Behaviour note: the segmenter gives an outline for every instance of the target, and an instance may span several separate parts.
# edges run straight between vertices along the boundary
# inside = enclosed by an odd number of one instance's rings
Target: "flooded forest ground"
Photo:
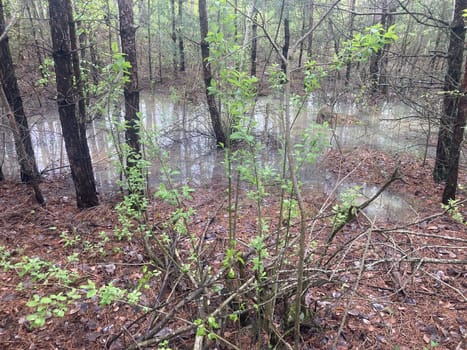
[[[261,215],[270,232],[264,240],[268,251],[263,263],[267,273],[276,274],[268,288],[277,288],[277,303],[271,319],[261,319],[255,311],[262,292],[247,283],[253,275],[252,260],[246,260],[247,269],[240,279],[219,278],[205,288],[206,303],[190,299],[193,288],[188,278],[177,276],[174,265],[168,263],[163,270],[148,254],[143,236],[120,240],[113,232],[122,225],[116,206],[123,198],[115,184],[118,177],[112,162],[111,144],[104,134],[106,121],[97,120],[90,124],[90,143],[101,200],[99,207],[81,211],[76,209],[70,177],[66,170],[57,118],[50,117],[34,122],[33,133],[39,165],[46,175],[41,185],[48,204],[43,207],[36,205],[30,188],[11,180],[0,183],[0,347],[8,349],[116,349],[146,347],[139,340],[156,328],[146,348],[193,349],[199,336],[195,322],[201,308],[206,316],[215,313],[215,322],[208,325],[217,336],[204,341],[204,349],[259,349],[261,344],[276,344],[276,349],[288,349],[293,342],[292,318],[294,277],[299,221],[279,222],[281,188],[273,180],[265,184],[268,195],[261,200]],[[358,115],[357,120],[341,123],[327,135],[330,143],[314,165],[300,170],[307,225],[306,253],[308,258],[307,280],[303,295],[304,313],[300,330],[302,349],[465,349],[467,333],[466,302],[466,284],[467,238],[464,224],[457,221],[439,205],[443,186],[432,181],[434,136],[427,139],[419,122],[405,122],[403,117],[411,113],[398,104],[386,104],[380,108],[361,112],[352,104],[336,106],[341,115]],[[206,129],[204,112],[195,104],[188,107],[160,95],[146,94],[141,105],[148,126],[160,127],[160,139],[169,156],[167,162],[176,171],[174,187],[189,185],[194,191],[183,202],[183,208],[195,209],[187,221],[188,237],[179,237],[173,254],[188,262],[193,238],[197,244],[198,258],[211,277],[222,271],[229,241],[228,179],[225,175],[224,153],[214,147]],[[55,305],[45,307],[45,324],[35,328],[31,323],[32,308],[26,305],[36,294],[42,297],[81,288],[89,280],[98,286],[111,285],[133,290],[145,279],[138,304],[118,300],[103,306],[96,297],[80,298],[65,304],[62,317],[53,317]],[[250,195],[251,185],[240,181],[234,191],[237,201],[236,239],[245,258],[251,254],[251,238],[258,234],[258,205]],[[333,228],[332,213],[347,189],[358,186],[359,204],[373,196],[397,168],[399,178],[375,201],[346,225],[328,246],[329,234]],[[264,98],[257,109],[258,136],[266,146],[257,161],[280,169],[280,153],[277,149],[279,127],[271,112],[276,101]],[[173,218],[173,206],[152,197],[145,218],[156,235],[172,230],[165,225]],[[297,136],[314,120],[320,101],[313,101],[297,121]],[[290,242],[288,253],[278,271],[270,271],[280,253],[275,246],[284,240]],[[159,164],[154,162],[149,180],[153,193],[163,181]],[[48,266],[65,270],[74,276],[70,282],[61,280]],[[235,298],[241,300],[242,316],[239,322],[228,317],[235,311]],[[459,175],[459,184],[467,184],[467,174],[464,156]],[[266,321],[275,332],[257,331]],[[16,170],[12,167],[3,169],[11,178]],[[459,199],[466,201],[465,189],[459,191]],[[227,296],[232,297],[232,302],[224,306]],[[153,245],[155,256],[162,257]],[[164,323],[164,317],[171,314],[170,319]]]

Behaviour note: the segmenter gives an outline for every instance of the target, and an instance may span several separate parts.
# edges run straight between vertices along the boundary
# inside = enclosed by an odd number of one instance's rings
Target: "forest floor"
[[[467,305],[466,301],[467,275],[467,244],[466,225],[456,221],[443,211],[439,202],[443,188],[431,180],[432,161],[423,167],[420,160],[401,155],[396,158],[382,152],[370,150],[357,150],[341,155],[335,151],[328,152],[322,160],[322,166],[334,173],[347,175],[352,181],[381,186],[399,162],[404,181],[394,182],[389,190],[411,204],[416,217],[409,223],[396,222],[392,219],[380,218],[372,222],[373,234],[367,260],[383,258],[388,260],[376,269],[363,271],[354,268],[362,261],[360,253],[365,241],[355,240],[355,251],[349,250],[340,267],[350,266],[348,272],[341,275],[338,283],[317,285],[306,292],[306,304],[313,312],[313,325],[302,329],[302,349],[331,349],[337,334],[336,349],[467,349]],[[44,327],[32,328],[26,316],[33,311],[26,304],[35,294],[48,295],[60,291],[60,283],[52,279],[35,279],[23,257],[36,257],[77,273],[79,278],[72,286],[78,287],[91,279],[98,286],[112,281],[117,285],[135,285],[142,277],[141,267],[148,261],[141,243],[117,240],[111,232],[119,225],[115,206],[121,198],[117,195],[101,194],[99,207],[80,211],[76,207],[69,179],[45,179],[41,186],[47,200],[46,207],[37,206],[28,186],[11,182],[0,183],[0,248],[0,314],[0,349],[102,349],[116,335],[122,335],[113,341],[110,348],[117,349],[128,347],[132,339],[142,332],[144,313],[138,308],[119,302],[99,307],[95,298],[77,300],[70,304],[63,317],[47,317]],[[191,231],[211,242],[212,266],[215,270],[222,260],[218,253],[225,243],[228,226],[225,201],[225,182],[218,178],[215,183],[196,187],[189,205],[197,210],[190,222]],[[251,325],[243,327],[227,325],[222,334],[240,349],[257,349],[258,340],[253,339]],[[237,229],[240,238],[246,242],[256,227],[255,206],[243,205]],[[336,238],[336,245],[347,241],[368,229],[368,219],[359,214]],[[327,193],[305,192],[306,209],[313,213],[327,200]],[[154,201],[149,214],[154,222],[165,220],[173,209],[165,204]],[[173,339],[169,344],[172,349],[193,349],[194,332],[189,332]],[[155,283],[149,290],[144,290],[141,302],[151,304],[157,296],[159,283]],[[265,217],[274,218],[278,211],[278,202],[272,199],[264,207]],[[179,309],[177,320],[191,319],[192,305]],[[208,341],[205,349],[228,349],[222,342]],[[460,184],[467,184],[467,170],[463,168],[458,179]],[[324,233],[330,227],[323,221],[320,227],[324,234],[315,236],[318,241],[325,239]],[[398,259],[405,254],[414,259],[410,264]],[[185,295],[186,290],[174,288],[171,292]],[[467,195],[464,189],[458,199],[465,200]],[[462,215],[467,218],[467,211],[461,208]],[[174,322],[170,331],[181,324]],[[293,343],[292,337],[287,336],[286,341]],[[69,259],[74,253],[77,259]],[[44,272],[44,266],[36,272]]]

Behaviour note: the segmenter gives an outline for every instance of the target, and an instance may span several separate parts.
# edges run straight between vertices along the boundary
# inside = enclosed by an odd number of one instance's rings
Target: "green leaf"
[[[63,317],[65,314],[65,310],[61,309],[54,309],[53,312],[55,316],[59,317]]]
[[[26,318],[29,322],[30,321],[33,328],[37,328],[42,327],[45,323],[45,318],[43,315],[31,314],[32,315],[27,315]]]

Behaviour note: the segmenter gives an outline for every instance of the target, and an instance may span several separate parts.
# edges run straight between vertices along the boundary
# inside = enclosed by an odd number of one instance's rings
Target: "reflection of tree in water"
[[[147,92],[141,94],[141,110],[145,129],[149,132],[157,130],[152,139],[169,153],[168,164],[181,173],[175,177],[180,183],[190,181],[196,184],[202,184],[212,181],[223,173],[223,153],[215,150],[208,126],[207,116],[203,112],[203,106],[184,102],[173,102],[169,97]],[[394,113],[401,115],[410,113],[402,107],[390,105],[379,114],[363,115],[364,123],[338,126],[336,132],[338,140],[344,147],[349,148],[365,145],[384,150],[399,149],[407,147],[416,141],[406,136],[408,132],[404,126],[400,129],[388,128],[387,125],[395,125],[396,122],[380,121],[381,118],[390,119]],[[256,124],[255,132],[266,146],[260,154],[261,161],[277,168],[280,166],[280,157],[277,150],[280,146],[281,136],[277,104],[273,98],[260,98],[255,109]],[[113,186],[118,175],[117,171],[112,161],[113,144],[107,135],[108,123],[107,117],[95,120],[88,124],[89,137],[88,138],[96,173],[96,179],[101,187]],[[58,167],[61,153],[61,133],[57,115],[48,115],[47,119],[41,118],[34,124],[33,133],[34,148],[37,150],[39,169]],[[294,126],[297,137],[314,120],[320,103],[315,100],[303,109]],[[152,185],[160,183],[160,167],[154,159],[150,172],[150,180]],[[341,113],[353,113],[355,106],[351,103],[338,103],[335,108]],[[314,170],[305,168],[301,173],[302,179],[310,179]],[[4,170],[8,170],[12,163],[7,157]],[[325,178],[321,175],[318,180],[326,186]],[[381,128],[382,123],[386,123],[384,128]]]

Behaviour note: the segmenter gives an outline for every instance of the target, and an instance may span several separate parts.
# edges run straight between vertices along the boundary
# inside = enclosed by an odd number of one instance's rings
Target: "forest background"
[[[339,1],[163,1],[151,0],[87,1],[0,1],[0,66],[3,150],[13,141],[22,185],[7,181],[0,170],[2,182],[2,301],[10,301],[0,326],[1,341],[13,348],[46,347],[53,333],[56,346],[126,348],[351,348],[447,347],[461,349],[465,336],[465,225],[465,156],[463,152],[467,102],[467,72],[463,63],[465,36],[464,12],[467,1]],[[182,104],[203,104],[213,152],[220,153],[224,177],[199,188],[174,181],[180,170],[170,164],[170,153],[161,140],[161,128],[146,129],[140,107],[140,92],[144,89],[164,93]],[[414,122],[426,142],[424,155],[386,153],[370,149],[341,149],[334,130],[343,124],[362,124],[361,111],[375,112],[391,100],[406,104],[412,113],[395,118],[392,122]],[[37,168],[28,123],[29,114],[56,103],[73,185]],[[90,123],[101,120],[105,123],[113,150],[119,194],[107,195],[97,192],[87,134]],[[365,198],[357,185],[341,193],[318,193],[307,188],[300,174],[305,166],[319,162],[338,174],[336,184],[349,177],[378,186],[378,190]],[[365,209],[389,188],[418,197],[413,203],[416,219],[401,223],[370,217]],[[266,95],[276,98],[272,113],[281,130],[272,141],[258,134],[255,111],[259,98]],[[322,104],[314,123],[297,137],[293,124],[313,96]],[[162,175],[157,189],[148,183],[148,168],[157,163]],[[262,152],[277,152],[282,160],[276,169],[261,159]],[[357,113],[341,113],[337,108],[342,101],[356,105]],[[409,339],[400,332],[407,327],[417,336]],[[67,200],[72,185],[77,209]],[[175,126],[189,132],[189,123]],[[329,138],[338,146],[329,151]]]

